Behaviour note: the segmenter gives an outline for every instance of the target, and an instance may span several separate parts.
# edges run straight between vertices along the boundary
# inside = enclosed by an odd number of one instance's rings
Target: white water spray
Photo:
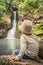
[[[6,39],[14,39],[16,27],[16,11],[14,11],[14,18],[11,30],[9,30],[8,34]]]
[[[8,32],[8,34],[6,38],[8,40],[8,44],[9,48],[7,48],[13,52],[15,48],[14,44],[15,42],[14,43],[15,38],[15,34],[16,28],[16,11],[12,12],[14,13],[14,19],[12,23],[12,27]]]

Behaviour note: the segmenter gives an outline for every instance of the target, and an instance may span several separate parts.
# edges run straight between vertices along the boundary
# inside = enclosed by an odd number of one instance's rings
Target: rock
[[[3,38],[7,36],[7,28],[6,24],[2,23],[0,23],[0,38]]]
[[[19,61],[16,61],[12,60],[14,61],[9,60],[8,56],[0,56],[0,65],[43,65],[43,63],[39,63],[35,61],[31,60],[25,60],[23,59]]]
[[[7,25],[8,29],[10,28],[11,24],[11,19],[9,15],[7,13],[5,16],[4,14],[3,20],[6,25]]]
[[[43,48],[40,47],[39,50],[39,56],[42,60],[43,58]]]
[[[42,60],[43,58],[43,40],[40,39],[39,44],[39,56]]]

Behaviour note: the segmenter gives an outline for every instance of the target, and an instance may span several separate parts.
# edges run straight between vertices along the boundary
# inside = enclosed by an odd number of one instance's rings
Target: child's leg
[[[15,50],[14,51],[14,52],[16,55],[19,54],[19,49]]]
[[[29,60],[33,60],[29,55],[25,54],[24,53],[23,59]]]
[[[23,55],[23,59],[31,60],[33,59],[29,56],[25,54]],[[15,53],[16,55],[20,53],[19,52],[20,50],[18,48],[16,51],[15,49]]]

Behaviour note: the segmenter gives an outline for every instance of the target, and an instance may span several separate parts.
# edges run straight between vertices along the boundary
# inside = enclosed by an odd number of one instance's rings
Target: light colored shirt
[[[22,58],[24,54],[26,54],[33,58],[34,57],[38,55],[39,47],[38,41],[37,37],[33,34],[30,35],[22,34],[20,40],[20,51],[18,55],[17,56],[17,60],[21,59]]]

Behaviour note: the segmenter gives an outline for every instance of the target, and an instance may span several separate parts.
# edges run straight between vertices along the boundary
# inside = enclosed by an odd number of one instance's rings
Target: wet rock
[[[43,58],[43,40],[40,40],[39,43],[39,56],[42,60]]]

